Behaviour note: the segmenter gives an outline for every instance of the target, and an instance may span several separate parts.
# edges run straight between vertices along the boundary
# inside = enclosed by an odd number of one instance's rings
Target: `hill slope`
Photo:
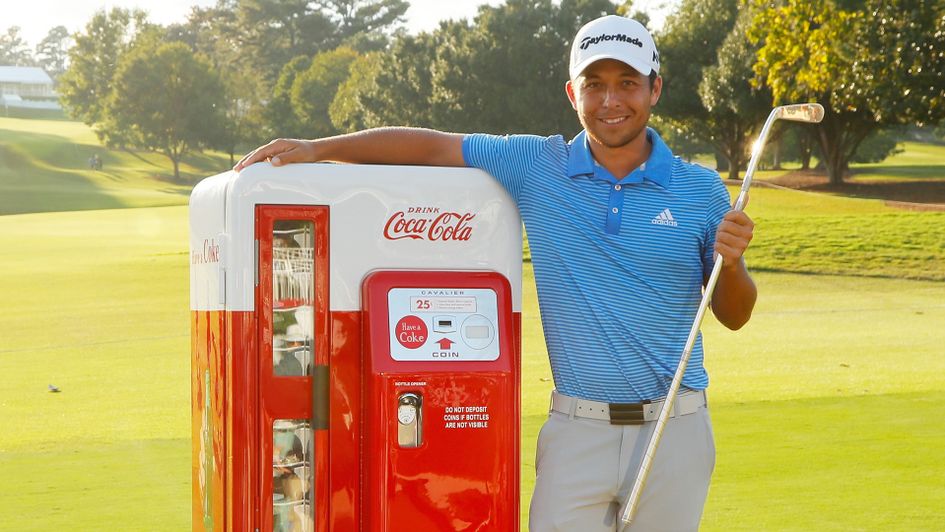
[[[0,117],[0,215],[39,212],[181,205],[186,204],[193,183],[201,177],[221,172],[229,168],[229,158],[219,153],[190,155],[182,165],[182,183],[175,183],[166,176],[172,175],[170,160],[160,154],[111,150],[103,147],[90,128],[79,122],[55,120],[32,120]],[[88,159],[97,153],[104,163],[101,171],[89,169]]]

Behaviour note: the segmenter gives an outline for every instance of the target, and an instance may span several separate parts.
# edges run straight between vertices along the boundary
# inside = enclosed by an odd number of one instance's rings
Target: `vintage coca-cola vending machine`
[[[225,531],[518,531],[519,505],[521,226],[515,204],[489,175],[473,169],[319,164],[291,165],[277,169],[265,163],[207,178],[195,187],[190,202],[192,369],[193,529]]]

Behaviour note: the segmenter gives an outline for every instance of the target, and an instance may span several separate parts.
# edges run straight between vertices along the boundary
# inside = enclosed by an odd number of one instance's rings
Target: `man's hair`
[[[650,88],[652,89],[656,80],[658,76],[658,74],[653,70],[652,69],[648,77],[649,79]]]

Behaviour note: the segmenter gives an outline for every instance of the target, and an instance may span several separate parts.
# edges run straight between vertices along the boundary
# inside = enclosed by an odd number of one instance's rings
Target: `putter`
[[[636,511],[660,441],[666,424],[675,402],[696,339],[719,276],[722,265],[722,256],[716,253],[714,266],[705,287],[702,299],[690,331],[679,363],[646,448],[631,490],[621,515],[622,530],[626,530],[632,522]],[[753,146],[750,161],[738,196],[732,210],[742,211],[753,175],[757,167],[771,127],[776,120],[785,120],[808,123],[819,123],[823,119],[824,109],[819,103],[810,103],[778,106],[773,109],[767,118],[759,135]]]

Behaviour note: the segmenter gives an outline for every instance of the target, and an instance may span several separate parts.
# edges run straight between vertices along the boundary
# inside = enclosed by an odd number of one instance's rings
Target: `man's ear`
[[[653,83],[651,91],[650,104],[651,107],[656,105],[660,99],[662,86],[662,80],[661,76],[657,76]]]
[[[575,94],[573,85],[571,80],[568,80],[565,85],[565,90],[569,100],[571,103],[572,107],[576,112],[577,108]]]

